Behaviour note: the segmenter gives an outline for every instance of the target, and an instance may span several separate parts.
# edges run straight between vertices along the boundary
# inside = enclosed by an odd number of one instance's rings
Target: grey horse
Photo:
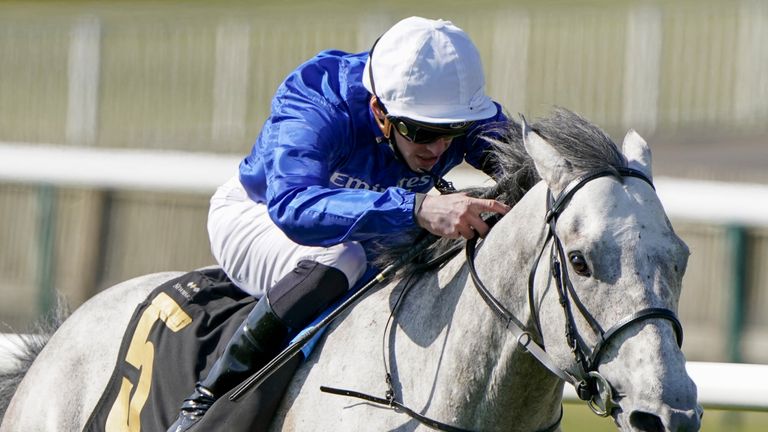
[[[560,430],[563,385],[579,385],[595,411],[612,417],[620,431],[698,431],[702,414],[695,385],[687,374],[680,345],[683,333],[675,316],[689,252],[683,241],[676,235],[651,184],[651,154],[646,142],[633,130],[626,135],[621,152],[602,130],[570,111],[560,109],[530,126],[509,124],[506,138],[496,143],[505,177],[487,193],[498,197],[527,179],[533,185],[469,255],[460,254],[437,270],[404,275],[372,291],[337,320],[293,378],[270,429],[300,431],[422,430],[429,427],[406,414],[406,410],[455,430],[494,431]],[[25,375],[7,409],[0,431],[76,431],[83,427],[107,383],[118,354],[119,342],[136,305],[156,286],[180,273],[161,273],[132,279],[102,292],[75,311],[51,338]],[[408,410],[355,397],[351,391],[388,398]],[[339,395],[320,392],[321,386],[352,390]]]

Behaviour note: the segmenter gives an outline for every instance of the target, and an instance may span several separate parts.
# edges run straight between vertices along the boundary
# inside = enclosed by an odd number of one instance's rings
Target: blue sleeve
[[[329,179],[335,164],[344,159],[345,152],[352,151],[351,122],[346,112],[333,104],[317,92],[306,88],[283,93],[273,106],[273,111],[257,143],[264,166],[267,181],[266,200],[270,217],[292,240],[300,244],[314,246],[329,246],[348,241],[361,241],[402,231],[406,227],[414,226],[413,209],[415,194],[400,188],[390,188],[382,192],[359,189],[329,188]]]

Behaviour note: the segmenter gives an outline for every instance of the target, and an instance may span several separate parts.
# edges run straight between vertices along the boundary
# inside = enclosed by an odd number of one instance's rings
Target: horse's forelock
[[[626,167],[626,160],[613,141],[602,129],[575,113],[562,107],[556,107],[551,116],[539,120],[532,125],[533,129],[549,143],[555,147],[558,151],[570,164],[576,176],[591,171]]]
[[[539,119],[531,126],[568,161],[575,177],[590,171],[626,167],[626,160],[613,141],[601,128],[575,113],[562,107],[556,107],[550,116]],[[471,195],[500,200],[511,206],[517,203],[527,191],[535,185],[540,179],[532,160],[525,150],[523,143],[521,125],[513,120],[492,124],[486,128],[483,138],[491,143],[499,173],[496,186],[468,190]]]

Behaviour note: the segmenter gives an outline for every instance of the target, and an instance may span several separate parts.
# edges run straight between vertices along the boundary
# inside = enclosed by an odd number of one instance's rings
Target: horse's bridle
[[[607,417],[618,406],[613,397],[613,389],[610,384],[597,370],[605,348],[611,340],[629,326],[648,319],[659,318],[668,320],[675,330],[678,346],[682,346],[683,334],[682,327],[674,312],[665,308],[646,308],[629,315],[605,331],[579,300],[569,278],[564,248],[556,232],[556,225],[558,218],[576,192],[587,183],[597,178],[609,176],[639,178],[655,189],[651,180],[643,173],[632,168],[619,168],[593,171],[570,182],[555,200],[550,190],[547,194],[547,211],[545,219],[548,229],[542,248],[531,269],[528,286],[528,303],[537,334],[543,336],[535,302],[535,274],[542,256],[551,240],[550,256],[551,276],[555,279],[559,302],[563,308],[566,324],[565,332],[567,342],[575,357],[579,369],[575,375],[558,367],[542,345],[533,340],[531,333],[525,330],[525,326],[494,297],[481,281],[475,268],[474,259],[478,235],[468,241],[466,247],[466,258],[471,276],[481,296],[496,315],[506,322],[508,328],[516,337],[519,344],[555,375],[574,386],[580,399],[585,400],[596,414]],[[579,312],[598,336],[598,342],[591,351],[585,345],[577,330],[571,303],[576,305]]]
[[[671,322],[676,334],[678,345],[682,344],[683,334],[682,327],[674,312],[665,308],[646,308],[627,316],[605,332],[578,299],[568,275],[563,245],[556,233],[556,224],[559,216],[575,193],[588,182],[597,178],[609,176],[639,178],[653,187],[651,180],[640,171],[629,168],[616,168],[591,172],[569,183],[556,200],[549,191],[547,195],[547,211],[545,221],[548,227],[547,236],[530,272],[528,286],[528,301],[536,332],[540,337],[542,333],[535,302],[535,274],[547,245],[552,242],[550,255],[552,276],[555,280],[560,303],[563,308],[566,324],[565,330],[567,342],[575,356],[579,370],[574,374],[558,367],[552,358],[518,319],[501,304],[484,285],[477,273],[474,261],[478,235],[466,242],[466,260],[470,274],[481,296],[495,314],[506,323],[507,328],[515,335],[518,343],[552,373],[574,386],[580,399],[585,400],[596,414],[607,418],[618,405],[613,396],[613,389],[608,381],[597,371],[604,349],[615,336],[631,325],[651,318],[662,318]],[[395,399],[390,374],[386,372],[388,389],[385,399],[360,392],[321,386],[323,392],[359,398],[403,412],[422,423],[434,429],[450,432],[469,432],[464,429],[452,426],[429,418],[407,407]],[[576,304],[578,310],[598,336],[599,341],[590,352],[579,336],[571,306],[572,302]],[[458,249],[453,249],[432,261],[441,263],[454,256]],[[555,423],[541,431],[552,432],[559,428],[563,413],[561,406],[560,415]]]

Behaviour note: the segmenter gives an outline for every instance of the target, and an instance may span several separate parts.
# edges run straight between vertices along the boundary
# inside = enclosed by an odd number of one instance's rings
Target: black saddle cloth
[[[235,286],[219,268],[191,272],[163,284],[154,290],[136,310],[124,335],[115,369],[105,390],[83,431],[138,430],[135,423],[139,422],[141,431],[165,431],[176,418],[183,399],[191,394],[195,383],[204,376],[223,351],[228,341],[256,303],[257,299],[244,293]],[[249,392],[236,402],[231,402],[224,396],[218,400],[195,429],[201,431],[257,431],[266,429],[286,385],[301,361],[298,356],[267,380],[260,388]]]

